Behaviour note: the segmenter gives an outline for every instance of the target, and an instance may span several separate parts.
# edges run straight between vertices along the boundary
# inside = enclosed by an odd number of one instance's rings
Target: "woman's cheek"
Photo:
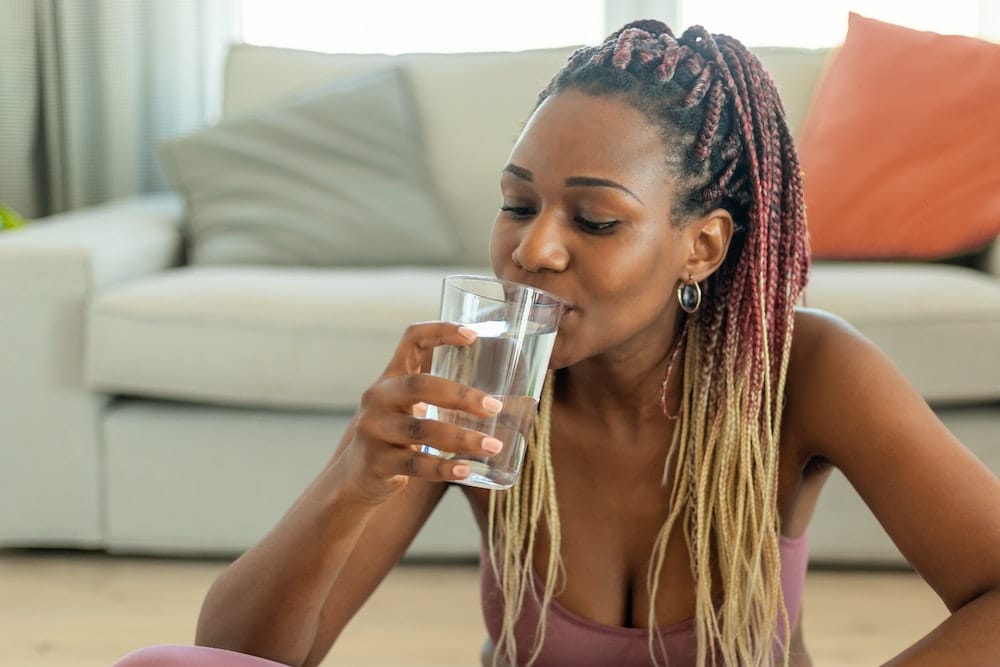
[[[489,241],[489,254],[492,268],[495,276],[500,277],[506,262],[504,260],[504,248],[505,244],[499,232],[499,222],[494,222]],[[506,252],[506,257],[510,258],[510,252]]]

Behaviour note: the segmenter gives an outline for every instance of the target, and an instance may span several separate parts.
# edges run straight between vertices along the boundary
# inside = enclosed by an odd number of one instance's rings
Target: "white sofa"
[[[565,60],[570,48],[505,54],[378,56],[328,55],[240,45],[231,50],[226,71],[224,114],[240,113],[326,81],[391,61],[403,63],[413,81],[433,178],[463,252],[464,266],[307,269],[179,265],[184,230],[182,202],[173,194],[140,197],[36,221],[24,230],[0,235],[0,546],[80,547],[158,554],[233,554],[252,544],[273,524],[331,454],[361,392],[380,371],[407,322],[435,317],[441,277],[459,270],[487,272],[487,236],[498,202],[498,173],[538,91]],[[952,430],[995,471],[1000,471],[1000,247],[984,254],[982,270],[932,264],[817,264],[808,294],[809,304],[843,315],[881,346],[911,379]],[[825,492],[811,530],[814,561],[900,564],[901,557],[845,481],[834,476]],[[474,557],[478,547],[473,522],[459,493],[451,491],[411,549],[410,556]],[[793,129],[800,125],[827,51],[759,49],[782,92]]]

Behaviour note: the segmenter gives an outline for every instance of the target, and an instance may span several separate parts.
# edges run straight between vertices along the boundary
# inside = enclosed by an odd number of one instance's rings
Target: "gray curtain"
[[[162,138],[194,129],[213,119],[219,110],[224,50],[237,36],[237,0],[0,0],[0,200],[29,217],[37,217],[165,187],[156,158],[156,144]]]

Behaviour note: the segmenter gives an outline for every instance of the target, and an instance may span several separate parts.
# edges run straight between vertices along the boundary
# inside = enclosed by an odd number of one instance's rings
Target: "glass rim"
[[[444,277],[443,282],[466,293],[473,294],[482,298],[493,299],[488,296],[474,292],[457,284],[452,281],[465,280],[472,282],[499,284],[507,288],[512,288],[526,293],[530,296],[534,297],[535,305],[544,306],[548,305],[562,307],[567,304],[563,299],[541,288],[492,276],[471,274],[453,274]],[[548,300],[552,303],[538,302],[536,295]]]

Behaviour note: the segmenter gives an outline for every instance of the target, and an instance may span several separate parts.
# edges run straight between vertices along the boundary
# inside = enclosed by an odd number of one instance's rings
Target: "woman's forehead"
[[[661,183],[666,170],[665,147],[661,132],[638,110],[616,97],[599,97],[569,89],[546,99],[533,114],[512,151],[510,162],[536,173],[550,171],[563,175],[617,176],[643,182],[653,179]]]

